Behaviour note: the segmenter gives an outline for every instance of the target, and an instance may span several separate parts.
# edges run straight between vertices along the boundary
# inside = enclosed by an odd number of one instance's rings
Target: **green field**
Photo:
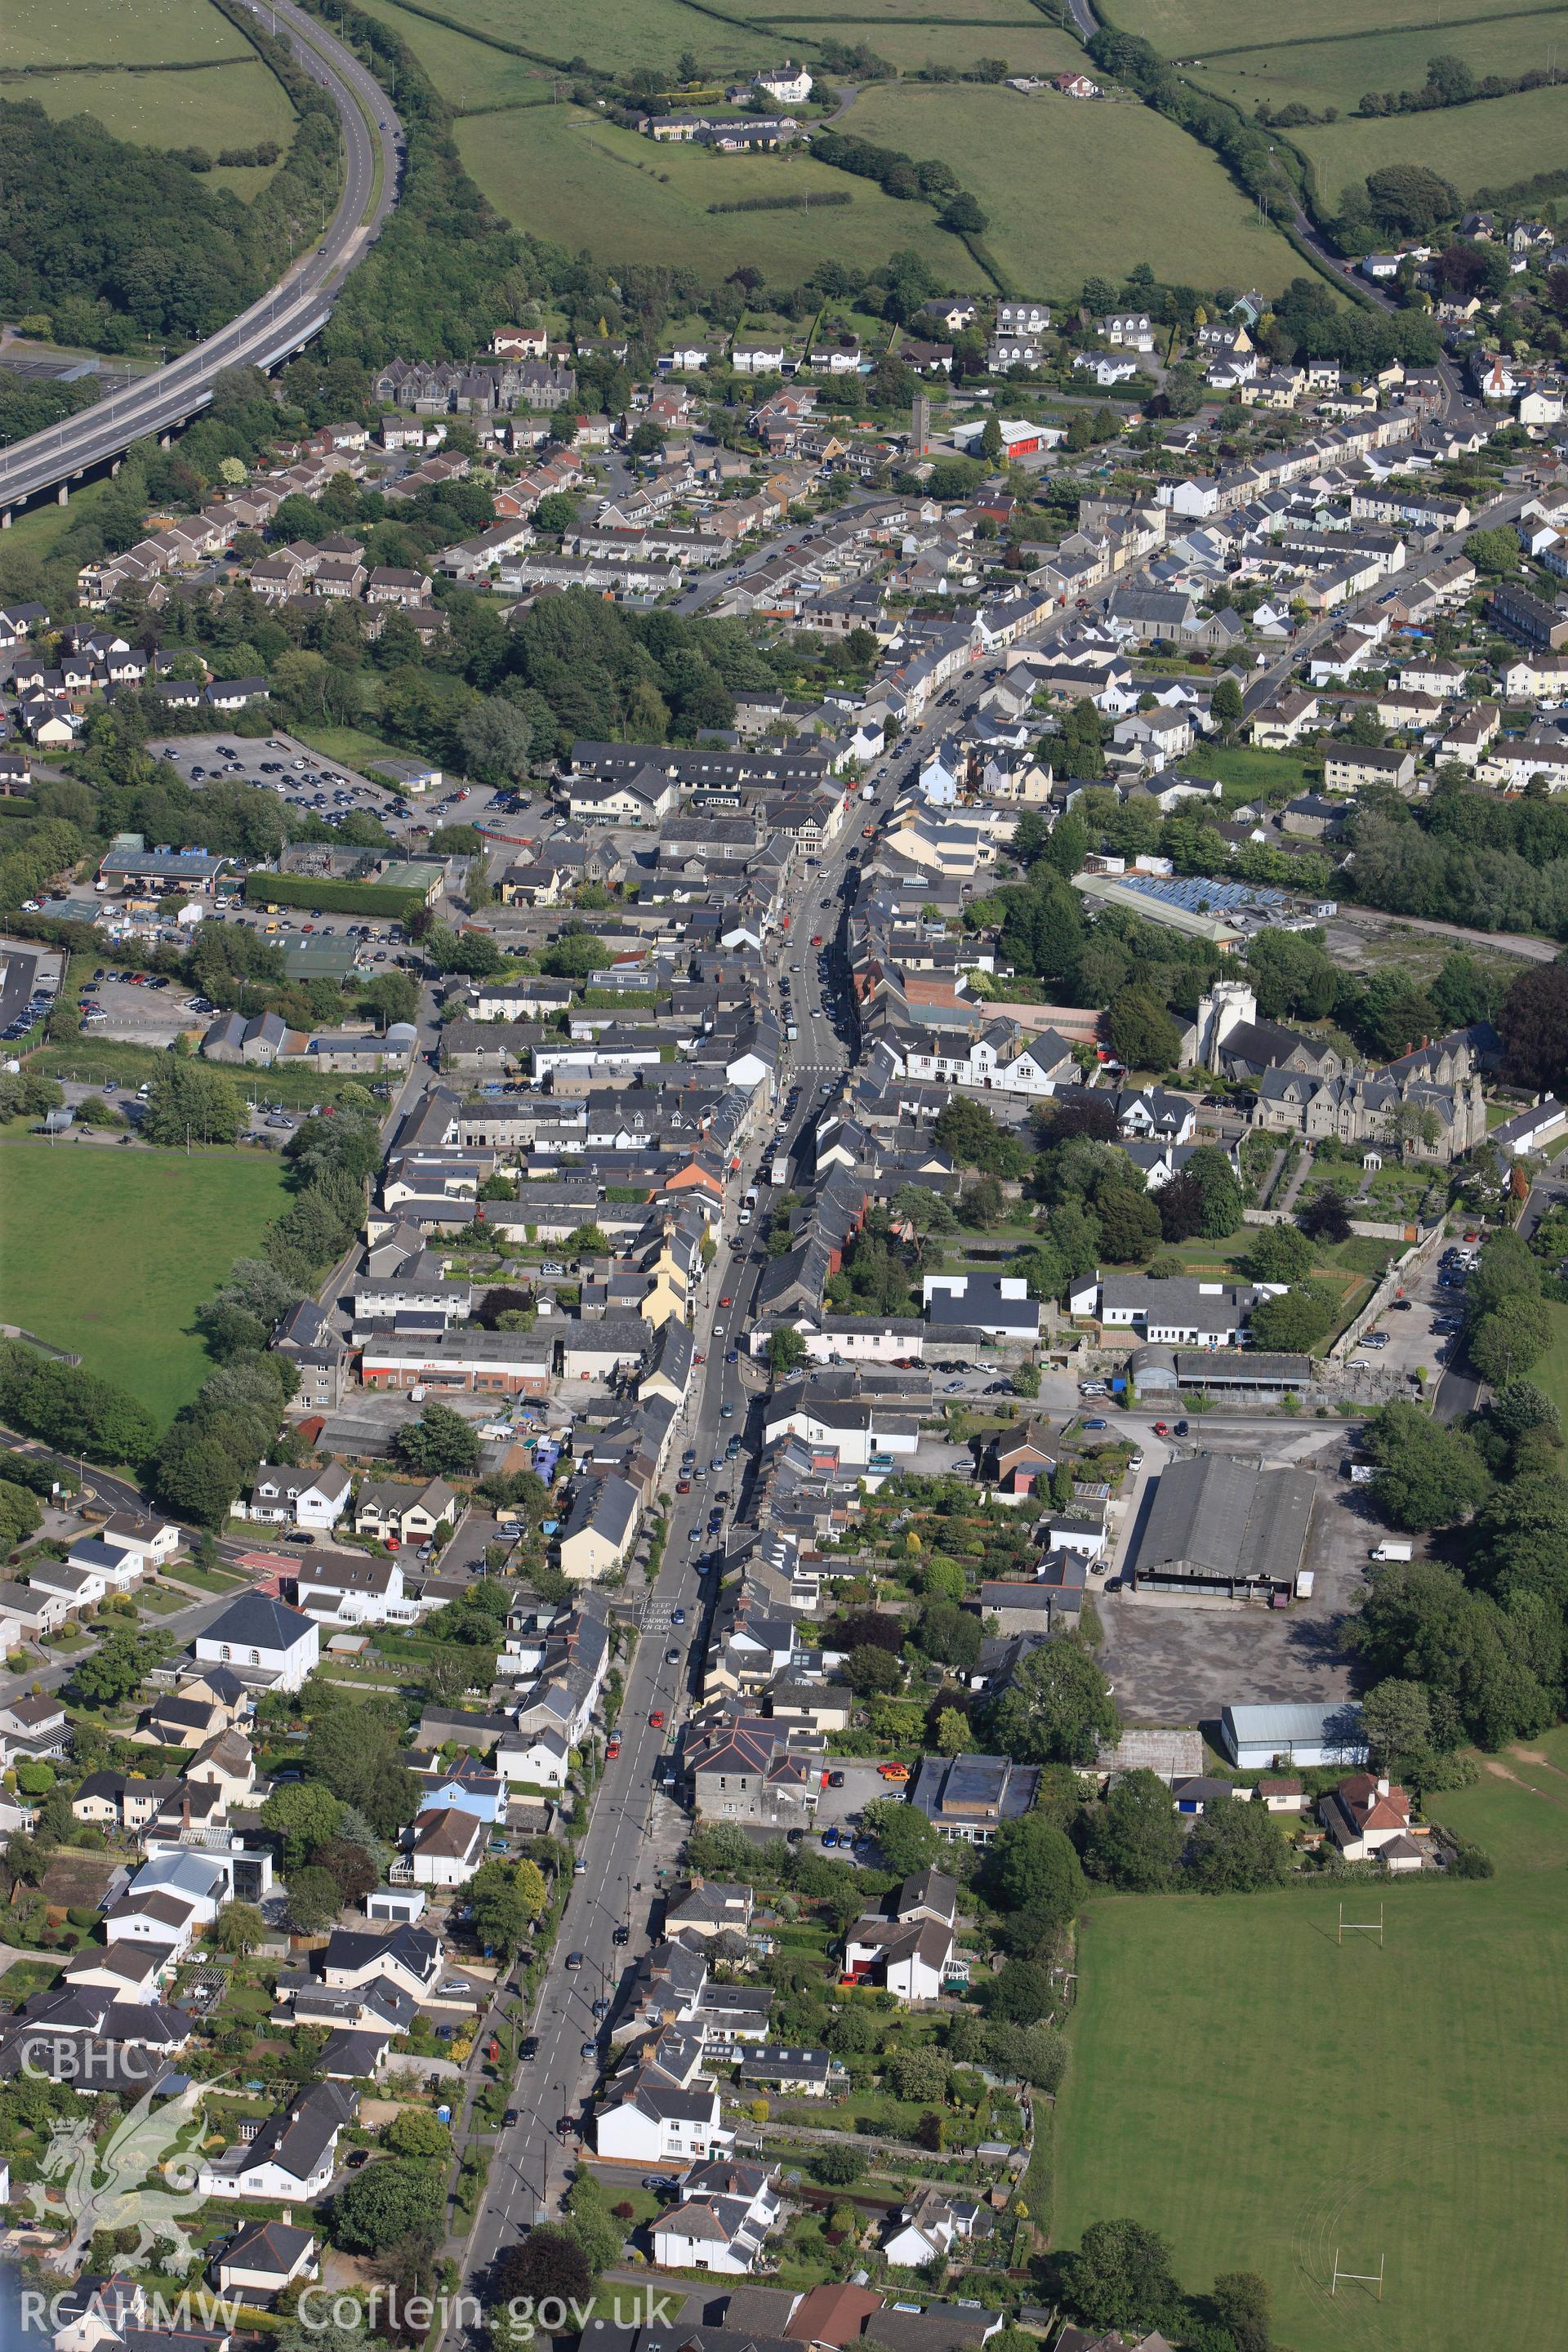
[[[1386,164],[1424,162],[1440,172],[1468,198],[1478,187],[1507,184],[1563,163],[1568,102],[1562,89],[1545,88],[1514,96],[1426,114],[1348,121],[1292,133],[1315,167],[1322,201],[1332,205],[1345,185]]]
[[[1548,1302],[1545,1310],[1552,1327],[1553,1338],[1547,1354],[1530,1369],[1529,1378],[1552,1397],[1564,1421],[1568,1423],[1568,1307]]]
[[[634,10],[619,0],[576,0],[565,10],[554,0],[417,0],[432,16],[510,44],[546,63],[563,66],[579,56],[596,66],[616,69],[646,66],[670,72],[682,50],[693,50],[704,73],[732,73],[774,61],[779,54],[779,37],[762,25],[753,32],[737,21],[742,11],[718,13],[680,0],[638,0]],[[413,11],[390,3],[397,18],[413,20]],[[1004,8],[991,5],[984,13],[1001,15]]]
[[[1083,69],[1086,58],[1081,45],[1069,35],[1048,26],[1031,10],[1016,20],[998,7],[989,7],[984,17],[973,24],[923,24],[914,21],[915,11],[900,11],[900,22],[846,23],[839,37],[864,41],[881,58],[910,75],[929,62],[962,70],[982,58],[1005,59],[1011,72],[1044,76]],[[830,31],[826,26],[807,26],[783,16],[774,20],[781,49],[813,29],[819,35]],[[841,126],[848,132],[855,129],[853,109]],[[958,14],[942,6],[942,15]]]
[[[1433,46],[1447,47],[1446,25],[1493,15],[1502,19],[1540,11],[1516,0],[1489,9],[1482,0],[1381,0],[1372,25],[1356,0],[1313,0],[1306,8],[1284,0],[1115,0],[1113,14],[1118,29],[1145,37],[1165,56],[1210,64],[1225,50],[1344,36],[1376,37],[1405,28],[1430,29],[1442,36]],[[1560,5],[1545,13],[1562,14]]]
[[[1119,278],[1137,261],[1148,261],[1157,277],[1205,286],[1255,286],[1266,292],[1280,288],[1301,266],[1286,240],[1258,220],[1214,157],[1173,125],[1138,105],[1083,103],[1055,95],[1025,96],[1003,88],[903,83],[868,89],[847,120],[853,131],[916,155],[947,160],[991,218],[984,240],[1022,293],[1039,297],[1075,294],[1089,273]]]
[[[1346,1910],[1384,1903],[1387,1937],[1335,1942],[1338,1897],[1331,1888],[1242,1897],[1111,1898],[1092,1902],[1083,1920],[1072,2069],[1058,2107],[1057,2244],[1074,2245],[1089,2221],[1130,2214],[1168,2234],[1183,2284],[1200,2292],[1223,2270],[1258,2270],[1270,2281],[1281,2340],[1307,2352],[1475,2352],[1506,2315],[1506,2336],[1524,2345],[1562,2340],[1561,2213],[1568,2179],[1568,1914],[1562,1874],[1568,1857],[1568,1778],[1552,1796],[1486,1776],[1481,1786],[1436,1801],[1435,1809],[1494,1853],[1495,1881],[1350,1889]],[[1363,2287],[1328,2292],[1336,2250],[1343,2269],[1387,2272],[1382,2305]]]
[[[714,278],[747,263],[773,279],[792,282],[807,275],[825,252],[868,269],[886,260],[890,250],[911,247],[923,255],[943,286],[977,287],[984,278],[962,241],[937,227],[933,212],[924,204],[897,202],[868,180],[852,178],[801,154],[727,157],[687,146],[659,145],[566,104],[469,118],[456,126],[463,162],[491,201],[517,225],[576,252],[586,242],[602,257],[697,268]],[[708,204],[773,193],[850,194],[852,202],[826,213],[790,210],[709,215]]]
[[[544,101],[552,96],[552,80],[548,69],[505,53],[396,5],[396,0],[363,0],[363,12],[396,31],[421,62],[440,94],[458,107],[473,109]],[[441,14],[455,16],[461,12],[459,6],[441,8]]]
[[[248,58],[256,54],[248,40],[207,0],[8,0],[0,16],[0,69],[22,66],[99,64],[110,67],[222,58]]]
[[[53,119],[61,120],[84,112],[91,114],[114,136],[142,145],[167,148],[200,145],[213,152],[269,138],[285,147],[294,130],[294,113],[279,81],[253,51],[247,58],[198,72],[83,73],[35,76],[0,85],[7,96],[35,99]],[[266,169],[225,170],[209,175],[221,183],[263,182],[271,174]]]
[[[1252,112],[1262,100],[1279,108],[1297,100],[1319,112],[1331,104],[1343,111],[1357,105],[1364,92],[1418,89],[1426,80],[1428,59],[1439,53],[1459,57],[1478,75],[1516,76],[1534,68],[1549,68],[1564,46],[1568,10],[1557,8],[1518,15],[1500,15],[1489,20],[1384,33],[1359,30],[1354,37],[1315,38],[1268,47],[1247,47],[1204,58],[1203,81]]]
[[[212,1365],[191,1326],[195,1307],[212,1292],[237,1256],[254,1253],[267,1226],[288,1203],[279,1164],[267,1158],[142,1153],[28,1145],[7,1146],[0,1155],[5,1244],[0,1261],[0,1316],[80,1355],[87,1368],[124,1386],[164,1422],[195,1394]]]
[[[10,0],[0,15],[0,96],[36,100],[56,121],[89,112],[117,138],[162,149],[197,145],[214,152],[270,138],[285,148],[293,132],[295,115],[282,88],[246,37],[206,0],[74,0],[68,9],[52,0]],[[212,177],[245,200],[258,193],[278,167],[220,167]],[[198,66],[198,70],[144,71],[144,68]],[[36,69],[58,66],[77,69],[52,73]]]

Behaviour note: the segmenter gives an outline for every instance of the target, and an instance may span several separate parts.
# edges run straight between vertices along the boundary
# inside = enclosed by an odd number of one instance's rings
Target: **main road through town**
[[[517,2120],[496,2134],[485,2196],[468,2243],[465,2286],[480,2297],[494,2258],[558,2204],[590,2106],[606,2037],[593,2003],[612,2001],[649,1945],[658,1858],[651,1842],[658,1773],[675,1745],[689,1696],[697,1690],[717,1576],[707,1554],[721,1537],[705,1532],[717,1493],[733,1491],[727,1524],[754,1469],[761,1436],[759,1383],[746,1379],[744,1339],[766,1256],[762,1241],[773,1153],[772,1126],[747,1144],[746,1177],[735,1184],[695,1335],[707,1360],[698,1372],[679,1439],[704,1463],[721,1460],[730,1430],[742,1436],[739,1459],[673,1498],[667,1548],[656,1584],[644,1607],[644,1630],[627,1675],[619,1722],[622,1752],[607,1763],[580,1853],[587,1867],[575,1880],[528,2032],[538,2037],[537,2057],[519,2069],[512,2094]],[[772,1003],[799,1031],[781,1066],[781,1087],[799,1088],[788,1122],[788,1150],[806,1172],[813,1165],[812,1138],[827,1090],[835,1090],[851,1055],[826,999],[844,985],[841,961],[830,952],[841,940],[846,901],[869,804],[854,799],[840,833],[814,866],[803,857],[788,899],[789,932],[774,934]],[[763,1215],[737,1230],[738,1196],[747,1181],[759,1182]],[[822,933],[832,957],[825,982],[809,939]],[[888,769],[873,772],[881,809],[888,805]],[[784,1014],[782,981],[788,975],[793,1008]],[[583,1966],[568,1970],[566,1958],[579,1952]],[[624,1926],[630,1939],[617,1946],[614,1933]]]
[[[352,51],[290,0],[247,0],[261,28],[287,37],[300,68],[332,97],[343,138],[344,169],[341,199],[318,244],[289,269],[270,291],[212,336],[103,402],[0,453],[0,509],[8,520],[12,509],[49,488],[63,489],[88,470],[118,458],[136,440],[163,433],[186,422],[210,401],[214,383],[223,369],[243,365],[268,366],[302,346],[324,324],[343,281],[368,248],[397,202],[404,145],[403,128],[384,91]]]

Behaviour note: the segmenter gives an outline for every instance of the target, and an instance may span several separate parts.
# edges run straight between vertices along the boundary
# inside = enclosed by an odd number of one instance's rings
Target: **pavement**
[[[237,319],[176,359],[63,424],[20,440],[0,454],[0,506],[8,511],[26,500],[119,457],[135,441],[185,423],[209,402],[216,377],[228,366],[267,366],[303,345],[326,322],[345,278],[363,257],[399,199],[404,131],[388,97],[351,50],[291,0],[247,0],[261,25],[287,39],[301,69],[330,94],[337,109],[343,139],[343,181],[340,202],[318,245],[288,268],[273,289]]]

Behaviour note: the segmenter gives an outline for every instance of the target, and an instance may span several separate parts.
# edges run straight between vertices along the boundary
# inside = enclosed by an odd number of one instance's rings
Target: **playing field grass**
[[[1334,1939],[1339,1897],[1331,1888],[1245,1897],[1109,1898],[1091,1903],[1082,1924],[1072,2067],[1058,2107],[1056,2243],[1073,2246],[1091,2220],[1131,2214],[1168,2235],[1184,2284],[1201,2291],[1223,2270],[1258,2270],[1270,2281],[1280,2339],[1308,2352],[1475,2352],[1506,2313],[1508,2336],[1523,2344],[1563,2340],[1560,2218],[1568,2180],[1568,1906],[1563,1900],[1568,1806],[1489,1775],[1479,1787],[1435,1801],[1435,1810],[1491,1850],[1500,1873],[1494,1881],[1350,1889],[1347,1915],[1387,1917],[1386,1939]],[[1328,2293],[1335,2252],[1344,2270],[1387,2272],[1383,2303],[1361,2286]]]
[[[80,1355],[87,1368],[125,1387],[163,1422],[193,1396],[212,1366],[191,1326],[195,1307],[211,1294],[237,1257],[254,1253],[266,1227],[288,1205],[279,1167],[269,1159],[116,1151],[79,1147],[24,1145],[0,1148],[0,1185],[5,1240],[0,1257],[0,1317]]]
[[[1315,167],[1322,200],[1332,203],[1347,184],[1389,164],[1421,162],[1441,172],[1466,197],[1483,185],[1506,185],[1563,163],[1568,129],[1568,93],[1561,88],[1544,88],[1518,95],[1426,114],[1341,122],[1292,133]]]
[[[1213,156],[1174,126],[1139,105],[1077,102],[1055,94],[1023,95],[1003,88],[904,83],[869,88],[854,107],[847,124],[858,134],[951,164],[990,216],[984,241],[1024,295],[1075,295],[1089,273],[1120,279],[1133,264],[1146,260],[1159,278],[1211,287],[1227,284],[1275,290],[1298,273],[1301,264],[1283,238],[1258,220]]]
[[[1530,1368],[1529,1378],[1552,1399],[1564,1421],[1568,1424],[1568,1307],[1548,1302],[1544,1307],[1553,1331],[1552,1340],[1546,1354]]]
[[[850,177],[802,154],[725,157],[688,146],[658,145],[568,104],[462,120],[456,131],[464,163],[494,205],[520,226],[576,252],[585,246],[604,258],[689,266],[714,278],[746,264],[775,281],[793,282],[807,275],[826,251],[845,262],[873,268],[898,247],[921,252],[943,286],[982,286],[984,278],[961,240],[938,228],[929,205],[894,201],[868,181]],[[853,201],[827,211],[785,210],[710,215],[708,204],[774,192],[848,194]]]

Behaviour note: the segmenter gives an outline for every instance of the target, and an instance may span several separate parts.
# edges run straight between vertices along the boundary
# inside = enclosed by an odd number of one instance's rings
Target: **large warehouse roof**
[[[1293,1580],[1302,1560],[1315,1490],[1315,1473],[1296,1467],[1261,1470],[1258,1459],[1200,1454],[1171,1464],[1160,1476],[1136,1561],[1140,1578],[1162,1570],[1240,1580]]]

